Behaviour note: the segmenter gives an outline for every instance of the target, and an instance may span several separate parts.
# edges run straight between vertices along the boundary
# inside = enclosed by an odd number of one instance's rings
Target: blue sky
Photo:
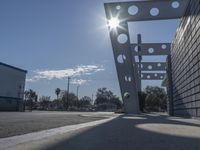
[[[120,94],[116,71],[113,57],[111,44],[106,26],[105,16],[103,4],[105,2],[111,2],[107,0],[22,0],[0,0],[0,7],[0,61],[12,65],[28,70],[26,88],[35,90],[40,95],[55,97],[54,89],[58,87],[65,90],[67,86],[67,76],[72,76],[72,83],[70,87],[70,91],[76,92],[77,83],[81,83],[80,92],[80,96],[92,96],[99,87],[106,87],[110,89],[119,96]],[[176,29],[179,23],[178,19],[168,21],[154,21],[130,23],[131,41],[135,42],[136,33],[142,33],[143,42],[171,42],[175,34]],[[160,85],[160,82],[156,81],[146,81],[142,83],[144,87],[149,84],[154,85]],[[157,61],[163,61],[164,57],[156,57],[156,62]],[[146,58],[146,61],[155,60],[151,58]],[[118,2],[116,0],[112,0],[112,2]]]

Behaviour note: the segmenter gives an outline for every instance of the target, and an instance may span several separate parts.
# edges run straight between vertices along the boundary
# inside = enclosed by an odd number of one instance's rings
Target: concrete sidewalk
[[[30,150],[70,150],[131,150],[200,150],[200,122],[199,120],[179,118],[175,117],[169,117],[165,115],[161,115],[153,114],[148,115],[144,114],[145,115],[128,115],[120,116],[117,118],[104,123],[97,126],[81,128],[81,129],[71,132],[42,139],[43,140],[34,141],[18,145],[9,150],[19,150],[23,149]]]

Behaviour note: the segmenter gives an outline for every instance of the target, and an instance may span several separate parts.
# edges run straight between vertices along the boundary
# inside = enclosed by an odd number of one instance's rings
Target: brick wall
[[[171,58],[172,75],[173,89],[173,102],[174,114],[176,115],[200,117],[200,0],[190,0],[186,12],[184,16],[181,20],[180,25],[177,31],[177,33],[172,45]]]

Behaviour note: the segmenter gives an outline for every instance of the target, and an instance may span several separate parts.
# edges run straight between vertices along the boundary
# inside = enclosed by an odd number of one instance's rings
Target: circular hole
[[[153,48],[149,48],[148,51],[149,53],[153,53],[154,51],[154,49]]]
[[[130,97],[130,93],[129,92],[125,92],[124,95],[123,95],[125,99],[129,99]]]
[[[125,34],[120,34],[118,37],[118,42],[121,44],[125,44],[128,40],[128,36]]]
[[[157,75],[159,74],[154,74],[155,77],[159,76]]]
[[[159,14],[159,9],[157,8],[152,8],[150,11],[151,16],[158,16]]]
[[[129,76],[125,76],[125,81],[130,82],[131,82],[131,77]]]
[[[144,77],[142,73],[141,76],[142,79]]]
[[[161,63],[158,63],[157,66],[160,67],[161,67]]]
[[[152,66],[150,64],[148,67],[149,70],[152,70]]]
[[[138,52],[138,46],[135,46],[135,50],[134,48],[135,52]]]
[[[127,76],[125,76],[125,81],[127,81]]]
[[[149,80],[151,78],[149,74],[147,77]]]
[[[128,8],[128,13],[131,15],[136,15],[137,14],[139,10],[137,6],[133,5]]]
[[[125,62],[126,58],[126,56],[121,54],[122,55],[120,55],[117,57],[117,61],[122,64],[123,63]]]
[[[119,6],[118,4],[116,7],[117,10],[120,10],[121,8],[120,4]]]
[[[162,47],[162,49],[166,49],[167,47],[168,46],[164,44],[160,47]]]
[[[143,68],[143,64],[141,64],[141,68]]]
[[[177,8],[179,8],[180,4],[178,1],[174,1],[174,3],[173,1],[171,6],[176,9]]]
[[[163,79],[163,76],[160,76],[161,79]]]

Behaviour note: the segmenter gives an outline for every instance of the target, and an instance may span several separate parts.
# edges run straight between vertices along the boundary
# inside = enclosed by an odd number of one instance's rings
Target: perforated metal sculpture
[[[146,1],[137,1],[125,2],[109,3],[105,3],[105,10],[109,28],[110,36],[112,44],[116,67],[122,96],[124,102],[124,106],[126,113],[139,113],[139,106],[138,93],[141,89],[141,80],[163,80],[166,73],[142,73],[142,71],[159,71],[166,70],[167,63],[157,62],[136,62],[133,56],[139,56],[139,60],[141,60],[141,57],[145,55],[169,55],[169,61],[170,59],[170,43],[142,43],[140,38],[138,38],[138,43],[130,43],[130,38],[128,30],[128,22],[138,21],[157,20],[170,19],[181,18],[184,14],[187,5],[190,0],[150,0]],[[170,73],[167,74],[169,77]]]

